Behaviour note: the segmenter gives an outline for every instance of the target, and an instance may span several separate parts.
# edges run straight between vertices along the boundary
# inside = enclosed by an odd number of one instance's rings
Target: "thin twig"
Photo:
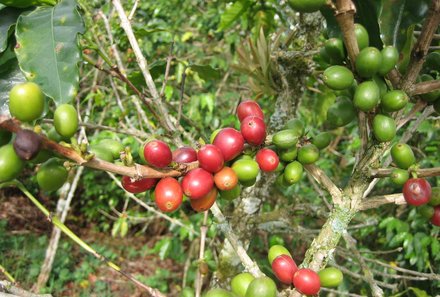
[[[35,294],[31,292],[25,290],[16,286],[15,284],[8,281],[0,281],[0,297],[48,297],[52,297],[52,295],[50,294]],[[1,293],[4,292],[6,293]]]
[[[359,210],[366,210],[376,208],[383,205],[388,204],[405,205],[406,203],[402,193],[397,194],[383,195],[382,195],[369,198],[363,201],[359,206]]]
[[[140,69],[143,75],[149,91],[153,98],[153,102],[158,108],[162,116],[158,118],[158,119],[161,124],[167,131],[171,133],[177,130],[175,126],[171,121],[171,117],[166,107],[162,102],[160,96],[158,92],[152,76],[149,70],[147,61],[143,54],[138,42],[135,36],[131,25],[127,17],[120,1],[121,0],[112,0],[114,6],[118,14],[119,18],[121,22],[121,26],[125,32],[128,39],[130,43],[137,60]],[[180,145],[183,145],[182,140],[181,142],[180,137],[176,137],[175,141],[179,142]]]
[[[77,124],[81,127],[85,127],[89,129],[96,130],[104,130],[122,134],[129,135],[143,139],[148,139],[152,135],[147,133],[140,131],[136,129],[126,129],[116,128],[108,126],[98,124],[94,124],[90,123],[81,122]],[[53,120],[51,119],[45,119],[41,122],[46,123],[48,123],[53,124]]]
[[[210,211],[205,211],[202,225],[200,228],[200,234],[201,234],[200,238],[200,242],[199,259],[199,268],[197,272],[196,283],[196,292],[195,297],[200,297],[202,288],[204,274],[202,272],[200,268],[201,267],[200,265],[207,265],[204,261],[205,246],[206,240],[206,236],[208,229],[207,223],[209,212]]]
[[[237,236],[234,232],[216,203],[210,209],[214,216],[218,222],[219,229],[222,231],[233,248],[236,252],[246,270],[250,273],[255,277],[259,277],[264,276],[264,273],[261,271],[256,262],[253,261],[249,256],[243,246],[240,242]]]
[[[183,101],[184,93],[186,78],[187,75],[186,74],[187,66],[185,66],[183,71],[181,79],[180,92],[179,104],[177,121],[178,121],[179,124],[181,118],[182,112]]]
[[[73,149],[59,144],[40,134],[43,149],[44,148],[53,151],[73,161],[79,165],[91,168],[136,178],[146,177],[157,178],[172,176],[179,176],[191,169],[198,167],[198,162],[189,163],[185,165],[181,164],[179,170],[170,168],[162,169],[157,169],[144,165],[134,164],[136,165],[131,167],[119,165],[104,161],[94,157],[90,160],[86,160],[83,156]],[[0,127],[15,133],[22,129],[20,124],[17,120],[9,118],[5,116],[0,116]]]
[[[427,81],[418,83],[414,85],[411,89],[410,94],[413,95],[417,95],[429,93],[429,92],[440,89],[440,80],[434,80],[430,81]]]
[[[329,289],[329,288],[322,287],[321,290],[321,291],[336,294],[335,296],[341,296],[358,297],[365,297],[362,295],[355,294],[353,293],[345,292],[333,289]]]
[[[349,269],[343,266],[333,263],[330,265],[333,266],[337,268],[342,271],[344,275],[348,275],[356,279],[359,279],[363,281],[365,280],[365,276],[358,273],[356,273]],[[396,285],[394,284],[390,284],[385,282],[379,281],[377,281],[378,286],[389,289],[393,290],[396,289]]]
[[[200,234],[192,228],[184,224],[178,220],[171,217],[157,210],[153,207],[150,206],[140,199],[133,194],[128,192],[124,190],[127,196],[134,201],[147,210],[164,219],[175,225],[177,225],[188,230],[190,232],[196,235]],[[119,188],[124,189],[119,179],[117,179],[115,175],[111,173],[107,172],[107,173],[113,180]]]
[[[164,95],[168,80],[172,61],[174,58],[173,54],[174,44],[174,40],[173,40],[170,46],[169,54],[168,55],[167,60],[165,73],[164,78],[162,85],[162,87],[160,93],[160,98],[164,98]]]
[[[418,177],[427,177],[440,176],[440,167],[434,167],[432,168],[427,168],[414,170],[413,172],[417,174]],[[391,176],[392,172],[395,168],[381,168],[377,169],[370,169],[370,177],[377,178],[382,178]]]
[[[318,166],[311,164],[309,165],[304,165],[304,167],[311,176],[324,188],[329,192],[333,200],[334,204],[338,205],[342,204],[342,192],[325,173],[326,172],[322,171]]]
[[[422,68],[425,58],[428,53],[430,45],[440,23],[440,0],[432,0],[431,6],[428,11],[428,14],[426,18],[416,43],[412,50],[410,57],[410,61],[408,66],[408,70],[402,81],[401,85],[401,89],[404,91],[409,92],[417,77],[419,73]]]
[[[1,265],[0,266],[0,271],[10,282],[15,283],[16,283],[16,282],[13,276]]]
[[[133,18],[137,8],[138,4],[139,4],[139,0],[135,0],[135,1],[128,17],[128,20],[131,22]]]
[[[368,144],[368,118],[365,112],[359,110],[358,115],[358,120],[359,132],[361,140],[361,146],[359,150],[357,151],[356,156],[356,160],[360,160],[367,148]]]
[[[372,292],[372,296],[377,297],[382,297],[383,295],[383,290],[379,287],[377,282],[374,278],[374,276],[370,269],[359,252],[356,246],[356,241],[351,235],[346,232],[344,232],[343,237],[345,240],[349,249],[354,255],[358,261],[364,273],[366,280],[369,284]]]

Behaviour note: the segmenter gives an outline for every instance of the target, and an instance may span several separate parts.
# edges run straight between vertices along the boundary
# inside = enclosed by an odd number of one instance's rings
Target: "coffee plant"
[[[170,1],[0,0],[0,188],[18,188],[58,230],[149,296],[166,296],[171,285],[175,296],[235,297],[318,296],[435,296],[440,290],[440,159],[440,28],[440,0],[403,1],[299,0],[277,1]],[[175,238],[157,243],[160,259],[186,254],[193,265],[184,272],[182,281],[154,286],[121,268],[118,258],[108,259],[74,233],[65,222],[71,198],[79,200],[75,206],[91,220],[98,220],[102,231],[110,233],[116,241],[131,234],[143,235],[138,223],[154,216],[166,223]],[[13,293],[21,287],[0,261],[0,270],[7,280],[0,283],[0,292]],[[33,290],[37,294],[44,289],[50,270],[44,264]],[[52,197],[64,211],[40,201],[42,195]],[[187,245],[193,240],[198,256]],[[53,257],[56,249],[46,255],[45,263]],[[188,269],[196,276],[187,280]]]

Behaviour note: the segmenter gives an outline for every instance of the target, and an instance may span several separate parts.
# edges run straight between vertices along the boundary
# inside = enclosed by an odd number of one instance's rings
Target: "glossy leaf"
[[[381,12],[379,16],[379,25],[380,27],[382,40],[385,45],[395,45],[399,51],[401,51],[407,39],[407,29],[412,25],[421,21],[427,13],[429,7],[428,4],[431,1],[425,0],[420,1],[400,0],[390,1],[382,0],[382,5]]]
[[[116,237],[117,235],[120,231],[122,220],[120,217],[119,219],[114,222],[113,227],[111,233],[112,237]]]
[[[16,22],[18,17],[24,11],[22,10],[10,7],[7,7],[0,10],[0,53],[4,51],[7,47],[8,43],[8,39],[9,37],[12,33]]]
[[[244,12],[248,9],[251,4],[251,1],[247,0],[238,0],[231,6],[225,11],[221,17],[220,24],[217,31],[222,31],[230,27]]]
[[[326,5],[322,7],[320,11],[321,13],[324,17],[326,21],[326,29],[328,37],[329,38],[341,37],[341,32],[338,24],[334,15],[334,10]]]
[[[128,232],[128,223],[126,218],[123,218],[121,224],[120,231],[120,235],[122,238],[126,236]]]
[[[191,64],[191,69],[199,74],[200,78],[201,78],[206,81],[212,80],[216,80],[220,79],[220,74],[218,70],[211,67],[212,66],[206,65],[197,65],[193,64],[192,66]]]
[[[18,63],[11,45],[7,50],[0,54],[0,115],[5,115],[9,116],[9,109],[8,105],[9,99],[9,94],[10,90],[15,84],[23,82],[26,80],[18,66]]]
[[[18,20],[16,28],[17,45],[16,52],[20,67],[28,80],[33,81],[40,85],[46,95],[53,99],[57,105],[71,102],[76,94],[79,86],[79,75],[78,64],[80,60],[80,51],[77,38],[78,33],[82,33],[84,29],[81,17],[76,9],[76,0],[63,0],[53,7],[39,7],[27,15],[21,15]]]
[[[399,61],[397,66],[399,71],[403,74],[405,74],[409,63],[411,51],[415,42],[415,38],[413,36],[415,25],[412,25],[408,27],[406,35],[407,37],[404,45],[401,51],[401,57]]]
[[[425,291],[421,289],[413,287],[408,288],[413,292],[416,297],[429,297],[430,295]]]
[[[379,5],[378,1],[372,0],[355,0],[354,2],[357,9],[355,22],[363,25],[367,29],[369,36],[370,45],[380,49],[382,48],[382,41],[380,38],[380,30],[378,22],[378,9],[380,9],[380,5]]]

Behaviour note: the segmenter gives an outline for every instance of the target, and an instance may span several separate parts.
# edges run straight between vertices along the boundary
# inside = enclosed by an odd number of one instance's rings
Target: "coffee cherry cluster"
[[[343,278],[342,272],[335,268],[327,268],[322,270],[317,273],[311,269],[303,268],[298,268],[289,251],[283,245],[273,245],[269,250],[268,255],[268,259],[274,274],[280,282],[287,285],[291,285],[293,284],[297,291],[305,295],[317,295],[321,287],[337,287],[342,282]]]
[[[440,226],[440,188],[432,188],[426,179],[414,177],[410,179],[410,174],[414,174],[413,169],[416,169],[416,158],[410,146],[403,143],[397,143],[391,147],[391,155],[394,165],[396,166],[391,173],[391,181],[396,184],[404,186],[402,191],[406,202],[410,205],[420,207],[419,210],[424,217],[431,220],[431,223],[437,226]]]
[[[218,288],[210,289],[203,297],[277,297],[277,289],[276,285],[274,281],[268,277],[260,277],[256,278],[249,273],[240,273],[234,277],[231,281],[231,291],[226,290]]]
[[[122,184],[127,191],[134,193],[140,193],[154,188],[154,196],[157,207],[164,212],[171,212],[177,209],[182,203],[184,195],[189,198],[190,204],[195,211],[199,212],[208,210],[214,203],[218,195],[228,200],[236,199],[240,194],[242,186],[249,186],[254,184],[260,171],[270,172],[277,169],[279,162],[278,156],[273,150],[263,147],[266,139],[266,128],[263,111],[256,102],[248,100],[239,104],[237,108],[237,116],[240,121],[240,131],[233,128],[225,128],[215,131],[211,137],[211,144],[204,144],[197,151],[190,147],[182,147],[172,151],[166,143],[160,140],[151,140],[142,147],[140,153],[147,165],[159,168],[164,168],[180,163],[189,163],[198,161],[198,168],[193,169],[184,174],[180,180],[170,177],[159,179],[152,178],[134,179],[123,177]],[[242,155],[246,144],[256,153],[255,159],[248,155]]]
[[[418,207],[418,212],[424,217],[429,220],[432,224],[436,226],[440,226],[440,187],[435,187],[431,188],[430,184],[424,179],[420,178],[410,178],[404,185],[403,189],[403,193],[404,197],[408,204],[413,205]]]
[[[343,280],[343,275],[341,271],[335,268],[331,267],[323,269],[317,273],[311,269],[303,268],[298,268],[289,251],[283,245],[274,245],[269,249],[268,256],[268,260],[271,265],[273,273],[280,282],[286,285],[293,285],[298,292],[305,295],[312,296],[318,294],[321,287],[334,288],[339,286]],[[223,289],[210,289],[205,296],[214,297],[230,297],[234,296],[243,297],[273,297],[277,296],[277,287],[274,281],[268,277],[260,277],[256,278],[249,273],[244,272],[235,276],[231,281],[231,292]]]
[[[305,136],[305,129],[303,123],[298,119],[291,119],[286,124],[283,129],[274,134],[272,138],[272,142],[275,146],[281,162],[277,169],[278,171],[282,171],[282,174],[278,176],[277,181],[279,185],[287,187],[294,184],[298,183],[301,179],[303,175],[303,165],[313,164],[319,159],[321,150],[327,147],[330,143],[333,137],[330,132],[322,132],[311,138]]]
[[[395,68],[399,58],[399,51],[394,46],[385,46],[382,50],[369,46],[369,38],[367,30],[360,24],[355,24],[355,35],[360,51],[354,62],[356,72],[354,73],[347,67],[348,63],[344,44],[341,38],[331,38],[326,41],[317,58],[319,65],[325,69],[322,78],[325,85],[335,93],[336,99],[327,112],[326,126],[332,129],[347,125],[355,119],[359,110],[367,113],[374,137],[379,142],[388,142],[393,140],[397,130],[395,121],[391,113],[404,109],[410,101],[409,97],[403,90],[393,89],[386,79],[386,75]],[[429,104],[440,105],[440,92],[436,91],[420,96]],[[419,81],[433,80],[427,73],[420,75]]]
[[[37,183],[42,190],[47,191],[53,191],[57,190],[64,184],[67,179],[67,171],[62,161],[54,156],[51,152],[41,149],[41,139],[39,135],[33,131],[28,129],[18,130],[14,139],[11,133],[6,131],[0,130],[0,183],[12,180],[19,175],[28,161],[33,164],[41,164],[38,168],[36,176]],[[31,82],[17,84],[10,90],[9,97],[9,111],[12,116],[28,125],[42,117],[44,111],[45,101],[45,96],[38,84]],[[53,119],[54,123],[54,130],[48,133],[48,137],[57,141],[66,141],[76,133],[78,126],[78,116],[74,106],[67,104],[62,104],[57,107],[54,113]]]

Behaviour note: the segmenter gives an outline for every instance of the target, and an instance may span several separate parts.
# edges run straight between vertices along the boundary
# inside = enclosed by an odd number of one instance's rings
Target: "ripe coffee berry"
[[[213,187],[210,192],[206,195],[199,199],[190,199],[190,203],[192,208],[197,212],[202,212],[210,209],[213,204],[215,203],[217,196],[218,192],[216,188],[214,187]]]
[[[214,145],[210,144],[206,144],[208,145],[205,145],[199,150],[197,154],[197,159],[198,157],[200,167],[212,173],[213,173],[217,172],[223,168],[224,164],[224,160],[223,155],[220,149]]]
[[[292,258],[288,255],[281,255],[277,257],[276,257],[272,263],[272,269],[276,277],[283,283],[287,284],[291,284],[293,281],[293,277],[294,273],[298,270],[298,268],[296,264]]]
[[[214,140],[213,144],[220,149],[223,155],[225,161],[229,161],[233,159],[239,155],[243,151],[244,145],[244,138],[240,132],[232,128],[223,128],[217,135]]]
[[[256,160],[261,170],[266,172],[270,172],[276,170],[278,166],[279,162],[279,158],[277,154],[273,150],[266,148],[262,148],[264,149],[259,150],[257,154],[256,155]]]
[[[242,102],[241,102],[237,108],[237,115],[239,119],[240,123],[241,122],[248,116],[256,116],[264,120],[264,115],[258,103],[252,100],[247,100]]]
[[[181,147],[173,151],[172,155],[172,159],[174,162],[181,163],[188,163],[192,162],[197,161],[197,154],[196,150],[190,147]]]
[[[440,205],[434,208],[434,213],[431,219],[431,223],[436,226],[440,227]]]
[[[262,144],[265,140],[266,136],[266,126],[264,122],[261,118],[254,116],[247,116],[241,123],[241,127],[240,129],[243,136],[247,143],[257,146]]]
[[[233,169],[229,167],[223,167],[221,170],[214,175],[214,181],[217,188],[222,191],[226,191],[231,190],[236,187],[238,183],[238,179],[237,175]]]
[[[157,207],[161,210],[165,212],[171,212],[177,209],[182,203],[183,198],[183,194],[181,186],[177,180],[171,177],[167,177],[160,180],[157,185],[155,189],[155,200]]]
[[[197,168],[190,171],[183,177],[182,182],[182,188],[185,195],[192,199],[199,199],[207,195],[214,185],[214,180],[212,174],[202,168]]]
[[[144,147],[144,157],[148,164],[152,165],[159,168],[163,168],[167,166],[171,163],[172,159],[172,153],[169,147],[165,142],[158,140],[154,140],[147,143]]]
[[[320,280],[318,274],[314,271],[310,269],[306,269],[302,268],[303,269],[298,269],[294,274],[293,279],[293,283],[298,292],[302,294],[309,295],[313,295],[317,294],[320,290]]]
[[[131,178],[127,176],[123,176],[122,179],[122,185],[125,190],[129,192],[134,194],[141,193],[153,188],[157,183],[160,180],[156,178],[143,178],[139,180],[136,180]]]
[[[431,187],[428,181],[422,178],[411,178],[406,181],[403,188],[403,195],[407,203],[411,205],[418,206],[428,203],[430,199],[431,195]]]

